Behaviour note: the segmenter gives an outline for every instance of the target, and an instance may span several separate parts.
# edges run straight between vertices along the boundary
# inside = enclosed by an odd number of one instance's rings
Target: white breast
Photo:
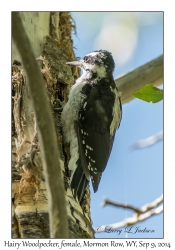
[[[81,92],[82,89],[85,84],[84,78],[83,74],[81,77],[77,79],[76,83],[72,86],[69,96],[69,100],[68,101],[64,107],[63,110],[61,117],[61,121],[63,132],[65,142],[70,143],[73,138],[71,137],[75,136],[74,123],[74,121],[78,120],[78,116],[79,110],[83,102],[86,97],[86,95]]]

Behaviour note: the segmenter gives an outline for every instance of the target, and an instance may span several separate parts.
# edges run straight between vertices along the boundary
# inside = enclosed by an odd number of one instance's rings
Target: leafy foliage
[[[145,85],[143,88],[136,90],[138,91],[134,93],[131,95],[137,98],[145,101],[148,102],[156,103],[162,100],[163,98],[163,90],[159,89],[155,87],[151,84],[149,84]]]

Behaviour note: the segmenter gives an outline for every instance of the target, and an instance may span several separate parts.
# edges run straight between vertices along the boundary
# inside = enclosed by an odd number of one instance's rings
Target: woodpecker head
[[[107,78],[111,78],[115,65],[113,58],[110,52],[109,52],[105,50],[97,50],[99,51],[90,52],[92,53],[86,55],[84,58],[78,61],[68,62],[66,64],[74,66],[77,66],[83,70],[83,73],[87,73],[89,77],[89,78],[93,79],[97,78],[98,79]]]

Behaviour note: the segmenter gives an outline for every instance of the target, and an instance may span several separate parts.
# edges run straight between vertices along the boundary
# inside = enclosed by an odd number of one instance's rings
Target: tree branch
[[[59,153],[57,145],[55,128],[53,120],[52,115],[51,109],[49,104],[46,90],[42,75],[35,59],[31,46],[30,42],[23,27],[21,19],[18,12],[12,12],[12,35],[17,47],[21,57],[27,74],[29,86],[34,108],[36,118],[38,135],[39,135],[39,140],[43,163],[45,176],[47,184],[47,188],[49,199],[50,226],[51,236],[53,238],[68,238],[68,223],[66,209],[65,197],[65,193],[59,160]]]
[[[131,226],[137,223],[145,220],[149,218],[154,215],[161,213],[163,210],[163,205],[160,206],[155,209],[151,210],[146,213],[142,214],[138,216],[136,216],[130,217],[120,222],[113,224],[102,226],[99,227],[94,229],[96,233],[105,232],[106,228],[110,228],[115,229],[124,227],[129,226]]]
[[[115,229],[127,226],[131,226],[137,223],[145,220],[149,218],[154,215],[161,213],[163,210],[163,205],[159,205],[163,202],[163,195],[161,195],[161,196],[152,202],[153,203],[146,204],[139,209],[136,208],[131,206],[118,203],[115,203],[106,199],[103,204],[103,206],[107,205],[107,204],[119,207],[130,209],[134,211],[135,212],[132,217],[130,217],[120,222],[108,225],[104,225],[94,229],[96,233],[103,232],[105,232],[106,228],[110,228]]]
[[[122,92],[121,99],[122,104],[126,103],[130,101],[135,98],[134,97],[130,95],[135,92],[136,92],[136,90],[142,87],[147,84],[151,83],[155,86],[160,86],[163,82],[163,55],[162,55],[157,58],[138,68],[130,72],[115,79],[115,82],[117,87],[120,92]]]
[[[146,204],[139,209],[134,207],[130,205],[125,205],[120,203],[116,203],[111,201],[107,199],[104,200],[102,204],[103,207],[107,205],[112,205],[116,207],[120,207],[133,210],[134,212],[138,213],[138,214],[147,212],[147,211],[152,209],[153,208],[157,207],[159,205],[163,202],[163,195],[161,195],[161,196],[152,202],[153,203]]]
[[[163,131],[160,131],[160,132],[147,138],[143,140],[141,140],[135,143],[131,146],[131,149],[139,149],[148,147],[153,145],[162,140],[163,140]]]
[[[138,213],[142,213],[140,210],[132,206],[119,203],[116,203],[111,201],[107,199],[105,199],[102,204],[103,207],[107,205],[113,205],[111,206],[119,207],[132,210],[137,213],[140,214]]]

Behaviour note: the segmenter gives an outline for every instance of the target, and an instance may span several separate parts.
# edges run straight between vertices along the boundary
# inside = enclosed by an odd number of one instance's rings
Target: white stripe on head
[[[86,55],[87,56],[92,56],[93,57],[97,55],[98,54],[100,53],[98,52],[92,52]]]

